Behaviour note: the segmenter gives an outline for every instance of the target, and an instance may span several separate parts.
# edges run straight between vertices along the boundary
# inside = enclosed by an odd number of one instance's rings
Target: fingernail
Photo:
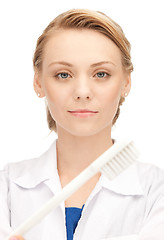
[[[18,238],[13,236],[14,237],[12,237],[8,240],[20,240]]]

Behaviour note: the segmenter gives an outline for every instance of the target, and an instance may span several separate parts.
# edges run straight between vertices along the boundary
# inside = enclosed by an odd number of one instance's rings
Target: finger
[[[25,239],[21,236],[13,236],[8,240],[23,240]]]

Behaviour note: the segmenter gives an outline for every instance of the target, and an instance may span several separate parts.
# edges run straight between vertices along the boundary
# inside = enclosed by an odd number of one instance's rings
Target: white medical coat
[[[74,240],[97,240],[120,239],[158,240],[164,240],[164,171],[152,165],[138,162],[131,166],[112,181],[110,181],[102,174],[97,184],[85,204],[82,215],[74,234]],[[56,151],[56,142],[54,142],[49,149],[40,157],[15,163],[11,163],[6,166],[4,170],[0,172],[0,240],[3,240],[8,234],[25,220],[47,201],[61,190],[61,185],[57,170]],[[63,202],[59,207],[48,215],[45,219],[31,230],[24,236],[26,240],[66,240],[65,213],[65,207]]]

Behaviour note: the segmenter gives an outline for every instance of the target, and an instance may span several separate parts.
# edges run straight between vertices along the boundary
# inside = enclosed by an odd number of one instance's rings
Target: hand
[[[13,236],[8,240],[23,240],[25,239],[21,236]]]

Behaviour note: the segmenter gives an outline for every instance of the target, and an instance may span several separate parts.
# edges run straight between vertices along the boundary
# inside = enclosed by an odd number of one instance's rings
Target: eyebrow
[[[90,67],[96,67],[100,65],[107,64],[111,64],[115,66],[117,65],[111,61],[100,61],[102,62],[98,62],[90,65],[92,66]],[[63,65],[71,67],[73,67],[73,65],[67,62],[63,61],[55,61],[57,62],[53,62],[48,65],[49,68],[50,66],[56,64]]]
[[[102,62],[95,63],[90,66],[93,67],[94,67],[105,64],[111,64],[115,66],[117,65],[111,61],[100,61]]]

